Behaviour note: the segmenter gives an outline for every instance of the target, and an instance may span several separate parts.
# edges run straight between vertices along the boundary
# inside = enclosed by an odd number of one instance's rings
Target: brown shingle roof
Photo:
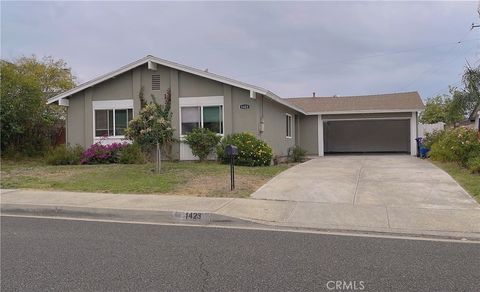
[[[380,111],[384,110],[388,111],[397,110],[420,110],[424,108],[424,105],[418,93],[419,92],[407,92],[403,93],[381,94],[376,95],[354,96],[326,97],[314,97],[292,98],[287,99],[290,103],[301,108],[307,113],[349,112],[360,111]]]

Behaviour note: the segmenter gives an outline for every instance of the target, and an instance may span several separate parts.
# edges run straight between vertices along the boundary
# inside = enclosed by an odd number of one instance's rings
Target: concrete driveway
[[[480,205],[463,190],[448,174],[429,162],[406,155],[360,155],[356,156],[330,156],[314,159],[287,170],[271,180],[252,195],[253,198],[262,199],[339,204],[347,204],[355,206],[374,206],[410,208],[445,209],[480,209]]]

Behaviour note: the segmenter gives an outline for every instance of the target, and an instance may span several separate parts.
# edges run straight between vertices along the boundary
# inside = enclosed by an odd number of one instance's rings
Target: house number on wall
[[[241,104],[240,107],[240,109],[249,109],[250,107],[250,105],[248,104]]]

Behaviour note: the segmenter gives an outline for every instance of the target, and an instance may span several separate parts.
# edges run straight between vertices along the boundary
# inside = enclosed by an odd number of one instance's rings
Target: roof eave
[[[387,113],[408,112],[419,112],[424,110],[424,108],[414,108],[410,109],[388,109],[368,110],[363,110],[333,111],[313,112],[307,112],[304,114],[309,115],[316,115],[337,114],[346,114],[367,113]]]
[[[265,95],[271,99],[285,106],[303,114],[307,114],[306,113],[302,108],[295,105],[282,98],[270,91],[267,91],[267,92]]]
[[[128,71],[149,61],[149,56],[148,56],[128,64],[118,69],[88,81],[78,86],[63,93],[53,97],[47,100],[47,104],[50,104],[56,102],[61,99],[71,96],[76,93],[77,93],[102,82]]]
[[[213,80],[226,84],[261,94],[266,95],[275,95],[266,89],[229,78],[205,71],[173,62],[149,55],[141,59],[126,65],[116,70],[93,79],[63,93],[48,99],[47,104],[50,104],[56,102],[61,99],[69,97],[79,92],[130,70],[136,67],[147,63],[152,62],[178,70]],[[284,104],[290,107],[292,106],[285,102]],[[275,97],[274,99],[279,102]]]

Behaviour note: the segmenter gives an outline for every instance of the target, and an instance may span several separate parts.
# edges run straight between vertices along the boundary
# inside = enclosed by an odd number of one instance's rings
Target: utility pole
[[[480,27],[480,24],[478,24],[472,23],[471,28],[472,31],[475,27],[476,28]],[[479,7],[477,8],[477,12],[479,15],[480,18],[480,1],[479,3]]]

